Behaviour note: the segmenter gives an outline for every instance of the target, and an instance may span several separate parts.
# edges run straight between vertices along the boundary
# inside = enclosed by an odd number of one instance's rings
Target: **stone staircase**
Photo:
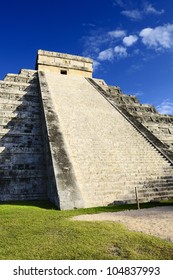
[[[124,94],[119,87],[107,85],[103,80],[96,79],[92,79],[97,85],[103,89],[103,93],[106,98],[122,109],[126,110],[130,114],[139,122],[149,130],[154,135],[162,142],[173,152],[173,116],[171,115],[164,115],[159,113],[154,106],[147,104],[141,104],[137,98],[137,96]]]
[[[144,110],[147,108],[150,113],[156,114],[156,110],[152,106],[139,104],[135,98],[136,97],[127,96],[119,92],[119,89],[115,87],[110,87],[112,89],[113,88],[113,97],[110,93],[109,87],[101,80],[93,79],[87,79],[105,98],[108,102],[124,116],[137,130],[151,146],[153,150],[155,148],[160,158],[152,157],[150,152],[148,159],[142,156],[143,164],[140,163],[141,167],[137,173],[131,173],[130,181],[133,180],[133,176],[136,180],[136,182],[133,182],[134,186],[138,189],[139,200],[144,202],[149,201],[173,198],[173,161],[172,152],[167,145],[166,146],[164,141],[163,143],[142,125],[138,121],[135,116],[128,113],[128,106],[123,104],[127,104],[131,103],[132,108],[135,108],[134,103],[137,103],[137,107],[143,106]],[[152,160],[156,161],[157,165],[156,171],[151,171],[152,166],[151,164]],[[167,166],[160,161],[160,159],[164,159],[168,164]],[[171,118],[171,116],[163,116],[166,118]],[[124,102],[123,99],[129,99],[128,101]],[[139,149],[143,149],[142,145]],[[132,190],[132,195],[134,192]],[[139,156],[140,158],[140,151]]]
[[[173,172],[172,163],[163,155],[115,108],[84,78],[59,75],[47,72],[45,75],[45,82],[47,83],[51,100],[53,105],[53,110],[57,113],[69,158],[74,170],[76,181],[81,193],[84,203],[84,207],[89,207],[122,202],[135,202],[135,187],[138,188],[139,197],[141,201],[148,201],[165,198],[173,198]]]
[[[0,81],[0,201],[13,200],[21,200],[42,199],[46,198],[46,178],[44,154],[43,139],[41,124],[41,118],[40,95],[38,85],[38,79],[36,71],[22,69],[19,75],[13,74],[8,74],[3,81]]]

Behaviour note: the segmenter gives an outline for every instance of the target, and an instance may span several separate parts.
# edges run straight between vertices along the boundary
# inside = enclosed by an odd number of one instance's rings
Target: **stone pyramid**
[[[22,69],[19,74],[8,74],[0,83],[0,201],[4,201],[49,199],[60,209],[69,209],[107,205],[115,203],[135,203],[135,190],[138,190],[139,200],[144,202],[149,201],[173,198],[173,116],[159,114],[153,106],[140,104],[135,96],[122,93],[120,87],[107,85],[105,81],[92,77],[92,60],[88,58],[60,53],[38,50],[36,70]]]

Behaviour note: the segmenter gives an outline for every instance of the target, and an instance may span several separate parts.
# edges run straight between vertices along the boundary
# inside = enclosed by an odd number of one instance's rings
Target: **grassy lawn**
[[[21,260],[24,259],[28,260],[32,259],[49,260],[80,260],[103,260],[107,259],[132,260],[142,259],[169,260],[173,260],[173,243],[168,242],[158,238],[140,233],[135,233],[128,230],[121,224],[113,222],[97,222],[75,221],[70,220],[70,217],[82,214],[88,214],[109,211],[121,211],[125,209],[136,209],[136,205],[126,205],[107,207],[102,207],[64,211],[57,211],[52,205],[47,202],[25,202],[21,203],[0,203],[0,260],[11,259]],[[140,205],[143,207],[147,207],[167,205],[173,205],[173,202],[149,204]]]

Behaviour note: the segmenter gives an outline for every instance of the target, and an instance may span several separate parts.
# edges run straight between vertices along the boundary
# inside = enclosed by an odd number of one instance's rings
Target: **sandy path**
[[[157,207],[145,209],[135,210],[130,210],[119,212],[110,212],[95,214],[87,215],[83,215],[77,216],[73,218],[74,220],[97,221],[112,221],[119,222],[125,225],[129,230],[141,232],[159,237],[168,241],[173,242],[173,206],[163,206],[161,207]]]

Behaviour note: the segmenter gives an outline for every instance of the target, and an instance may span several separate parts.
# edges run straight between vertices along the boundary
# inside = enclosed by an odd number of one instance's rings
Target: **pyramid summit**
[[[69,209],[107,205],[115,203],[124,203],[135,202],[135,189],[137,188],[140,202],[173,198],[173,116],[159,114],[153,106],[140,103],[135,96],[124,94],[118,86],[108,86],[104,80],[93,78],[92,69],[93,61],[89,58],[74,55],[38,50],[36,65],[36,70],[21,69],[19,74],[7,74],[4,80],[0,81],[0,201],[29,200],[48,199],[54,203],[58,209]]]

